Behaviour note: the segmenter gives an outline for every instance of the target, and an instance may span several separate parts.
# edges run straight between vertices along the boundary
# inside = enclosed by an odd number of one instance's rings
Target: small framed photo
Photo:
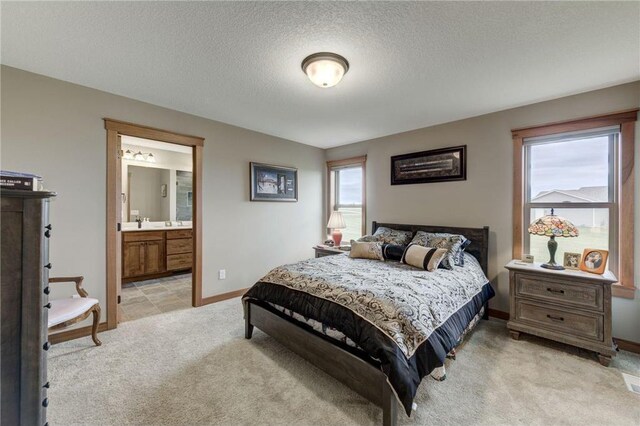
[[[265,201],[296,202],[298,199],[298,177],[296,168],[250,162],[250,201]]]
[[[582,254],[580,253],[565,252],[564,254],[563,265],[566,269],[578,270],[580,265],[581,257],[582,259]]]
[[[580,264],[580,270],[592,273],[601,274],[604,272],[606,266],[608,255],[608,250],[587,248],[583,251],[582,260]]]

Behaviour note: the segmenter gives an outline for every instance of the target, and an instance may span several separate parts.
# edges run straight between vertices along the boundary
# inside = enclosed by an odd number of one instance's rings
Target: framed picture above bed
[[[273,201],[296,202],[298,199],[298,182],[297,169],[289,167],[280,166],[251,162],[250,165],[250,201]]]
[[[391,158],[391,185],[411,184],[437,182],[466,180],[466,145],[454,147],[425,151],[393,156]]]

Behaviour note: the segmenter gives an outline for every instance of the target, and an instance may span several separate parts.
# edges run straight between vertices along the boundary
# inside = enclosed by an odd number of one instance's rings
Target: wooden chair
[[[82,286],[83,276],[77,277],[65,277],[49,278],[49,283],[74,282],[76,287],[76,291],[80,297],[74,297],[62,299],[54,299],[49,302],[48,325],[49,332],[62,329],[86,319],[91,314],[93,314],[92,336],[93,342],[99,347],[102,342],[98,339],[97,334],[101,311],[98,300],[93,298],[89,298],[87,292]]]

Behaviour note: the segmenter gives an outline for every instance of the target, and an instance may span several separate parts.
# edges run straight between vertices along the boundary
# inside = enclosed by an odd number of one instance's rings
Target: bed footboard
[[[254,326],[273,337],[280,343],[311,363],[383,409],[383,426],[396,426],[398,405],[395,395],[389,384],[385,375],[377,368],[371,364],[347,351],[286,320],[262,307],[247,300],[243,302],[245,321],[245,338],[251,339]]]

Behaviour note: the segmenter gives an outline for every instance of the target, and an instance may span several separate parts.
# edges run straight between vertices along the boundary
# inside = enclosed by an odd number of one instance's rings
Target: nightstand
[[[346,252],[346,250],[342,250],[338,248],[326,246],[318,246],[320,245],[312,247],[315,251],[315,257],[317,258],[321,257],[341,254]]]
[[[608,271],[601,275],[574,270],[551,270],[542,268],[539,263],[523,264],[519,261],[513,260],[505,266],[510,272],[510,318],[507,324],[512,338],[518,340],[521,332],[534,335],[594,351],[598,354],[599,363],[607,367],[616,353],[616,347],[612,339],[611,284],[618,282],[613,273]]]

